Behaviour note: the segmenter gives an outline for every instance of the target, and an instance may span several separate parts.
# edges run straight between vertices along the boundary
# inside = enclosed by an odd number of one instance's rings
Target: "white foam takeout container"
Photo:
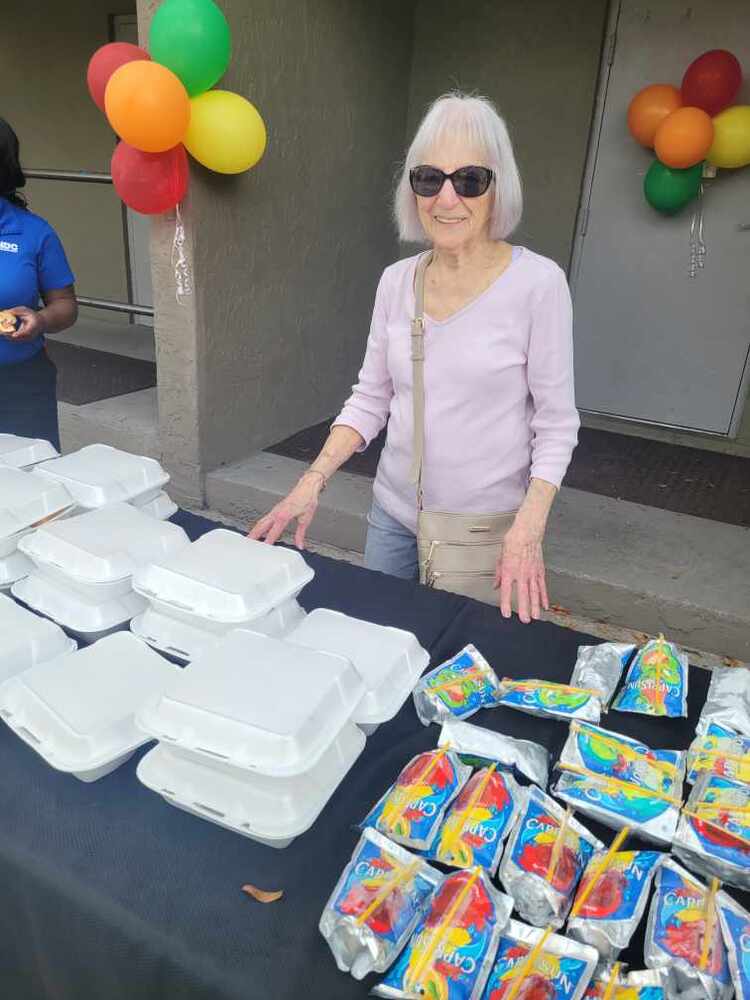
[[[353,663],[364,682],[366,693],[355,710],[353,718],[369,736],[380,724],[393,718],[410,695],[416,682],[428,665],[431,658],[413,634],[403,630],[379,625],[353,618],[332,610],[318,609],[311,612],[287,637],[288,641],[305,647],[346,657]]]
[[[105,602],[132,592],[132,575],[136,570],[152,561],[172,555],[189,544],[188,535],[178,525],[162,523],[126,503],[116,503],[108,506],[47,524],[20,540],[19,549],[43,571],[45,576],[73,589],[89,601]]]
[[[151,737],[215,761],[221,761],[243,769],[273,776],[291,776],[311,770],[348,722],[364,693],[364,684],[349,659],[300,648],[285,641],[243,630],[233,630],[181,671],[166,691],[147,701],[137,715],[137,722]]]
[[[19,605],[9,597],[0,594],[0,682],[37,664],[74,651],[77,647],[75,641],[69,638],[58,625],[33,613]]]
[[[9,555],[16,551],[20,538],[42,522],[60,515],[74,506],[74,500],[64,485],[40,479],[30,472],[0,466],[0,557]]]
[[[133,619],[130,626],[132,632],[154,648],[185,663],[189,662],[203,653],[231,630],[242,626],[214,622],[208,619],[195,620],[195,624],[170,615],[149,606],[142,614]],[[244,625],[251,631],[275,637],[283,637],[300,623],[305,618],[305,612],[295,599],[286,602],[264,616]]]
[[[33,468],[32,475],[63,484],[68,489],[78,505],[86,509],[94,509],[116,502],[126,502],[138,499],[143,503],[157,497],[169,480],[169,476],[156,460],[143,456],[139,456],[102,444],[93,444],[57,459],[41,463]]]
[[[161,490],[156,496],[145,501],[141,497],[136,500],[130,501],[133,506],[152,517],[158,520],[167,520],[173,516],[179,509],[177,504],[173,502],[169,496],[165,491]]]
[[[86,648],[32,667],[0,684],[0,718],[51,766],[87,782],[103,777],[125,762],[148,738],[135,725],[134,714],[145,700],[167,687],[180,668],[168,662],[129,633],[119,633]]]
[[[83,596],[56,580],[46,576],[44,570],[36,569],[29,576],[16,582],[10,589],[13,596],[35,611],[56,622],[77,639],[85,643],[94,642],[116,631],[126,628],[131,619],[144,611],[147,602],[131,590],[113,599],[97,602],[86,600]]]
[[[290,599],[296,598],[314,574],[298,552],[252,540],[226,529],[214,529],[169,559],[147,566],[134,575],[132,587],[158,610],[191,623],[201,625],[196,619],[208,619],[226,624],[245,624],[263,616]]]
[[[227,829],[274,848],[284,848],[311,827],[364,748],[365,736],[355,725],[345,726],[314,767],[303,775],[280,778],[251,773],[200,758],[163,744],[148,752],[139,762],[137,774],[141,782],[173,805]]]
[[[26,469],[43,461],[58,457],[59,453],[49,441],[4,433],[0,433],[0,465],[18,469]]]
[[[17,581],[27,576],[33,571],[34,567],[33,563],[20,551],[16,551],[8,555],[0,557],[0,590],[8,590]]]

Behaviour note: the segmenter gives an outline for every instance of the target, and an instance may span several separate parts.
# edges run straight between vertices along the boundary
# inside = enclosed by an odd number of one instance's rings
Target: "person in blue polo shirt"
[[[59,449],[59,438],[56,391],[56,370],[45,350],[45,334],[59,333],[74,324],[77,317],[77,304],[72,273],[59,237],[46,221],[28,210],[26,201],[17,191],[27,182],[20,166],[18,138],[9,124],[0,117],[0,311],[7,311],[16,317],[16,330],[0,334],[0,431],[49,440]]]

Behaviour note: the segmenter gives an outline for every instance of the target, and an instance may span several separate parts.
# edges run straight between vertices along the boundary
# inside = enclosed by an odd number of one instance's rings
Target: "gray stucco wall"
[[[408,121],[409,134],[414,130],[428,103],[441,93],[454,88],[478,92],[492,98],[509,126],[524,186],[525,206],[523,222],[513,239],[555,259],[564,268],[568,264],[585,160],[607,10],[607,0],[526,0],[522,3],[477,0],[470,4],[457,4],[448,0],[416,0],[414,46]]]
[[[194,265],[201,347],[201,453],[208,468],[241,458],[337,410],[346,396],[362,355],[376,283],[382,270],[397,254],[387,205],[395,159],[403,141],[411,41],[410,7],[396,0],[374,4],[366,0],[256,0],[225,0],[223,7],[232,27],[235,54],[222,86],[248,96],[260,109],[270,134],[267,152],[257,167],[237,178],[219,177],[197,166],[193,172]]]

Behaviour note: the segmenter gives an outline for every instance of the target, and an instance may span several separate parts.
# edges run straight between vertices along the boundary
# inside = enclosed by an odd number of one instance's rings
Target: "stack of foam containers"
[[[33,665],[8,677],[0,683],[0,719],[52,767],[87,782],[98,780],[122,764],[149,739],[135,723],[135,714],[142,704],[168,688],[181,668],[168,662],[128,632],[120,632],[79,651],[66,651],[54,658]]]
[[[62,457],[42,462],[34,466],[33,474],[58,482],[66,486],[81,510],[94,510],[116,502],[126,502],[157,519],[166,520],[178,509],[163,489],[169,481],[169,476],[158,461],[147,457],[135,455],[103,444],[93,444]]]
[[[18,549],[20,541],[42,523],[62,516],[75,508],[74,500],[64,485],[38,479],[28,472],[3,465],[0,469],[0,591],[9,590],[13,585],[31,572],[33,565],[24,553]]]
[[[61,628],[51,621],[44,619],[21,607],[8,596],[0,594],[0,683],[20,673],[37,664],[59,657],[76,650],[77,644],[65,634]]]
[[[59,453],[49,441],[25,437],[0,432],[0,466],[26,470],[41,462],[59,457]]]
[[[283,640],[240,629],[230,632],[187,666],[162,695],[147,701],[135,719],[146,734],[160,742],[139,761],[137,773],[142,783],[174,806],[271,847],[285,848],[314,822],[365,746],[365,735],[352,721],[353,712],[365,693],[364,684],[349,660],[339,656],[301,648]]]
[[[131,622],[131,631],[156,649],[186,664],[197,658],[233,629],[242,628],[277,637],[287,633],[304,619],[304,612],[295,598],[313,577],[313,572],[298,552],[257,542],[225,529],[217,529],[207,533],[187,548],[163,562],[148,566],[134,576],[133,585],[136,593],[148,601],[148,607]]]
[[[128,626],[131,619],[144,610],[147,602],[133,591],[132,575],[147,563],[172,556],[190,545],[185,531],[177,525],[156,520],[126,503],[114,503],[105,507],[43,525],[34,532],[20,539],[17,546],[34,570],[25,578],[13,584],[12,593],[15,598],[39,613],[56,622],[81,643],[89,644]]]

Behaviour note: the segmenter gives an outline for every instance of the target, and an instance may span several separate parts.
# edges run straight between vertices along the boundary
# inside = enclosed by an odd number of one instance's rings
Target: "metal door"
[[[705,181],[705,267],[689,278],[691,205],[675,218],[662,217],[646,204],[642,182],[654,155],[636,144],[626,128],[626,112],[631,96],[649,83],[670,82],[679,87],[684,70],[699,53],[712,48],[730,48],[742,63],[746,79],[736,103],[750,103],[750,16],[746,0],[619,0],[614,1],[611,19],[611,34],[605,49],[598,105],[571,270],[575,309],[576,386],[578,405],[584,410],[642,421],[726,435],[736,433],[744,401],[750,345],[750,231],[740,227],[750,222],[750,169],[720,172],[717,179]]]

